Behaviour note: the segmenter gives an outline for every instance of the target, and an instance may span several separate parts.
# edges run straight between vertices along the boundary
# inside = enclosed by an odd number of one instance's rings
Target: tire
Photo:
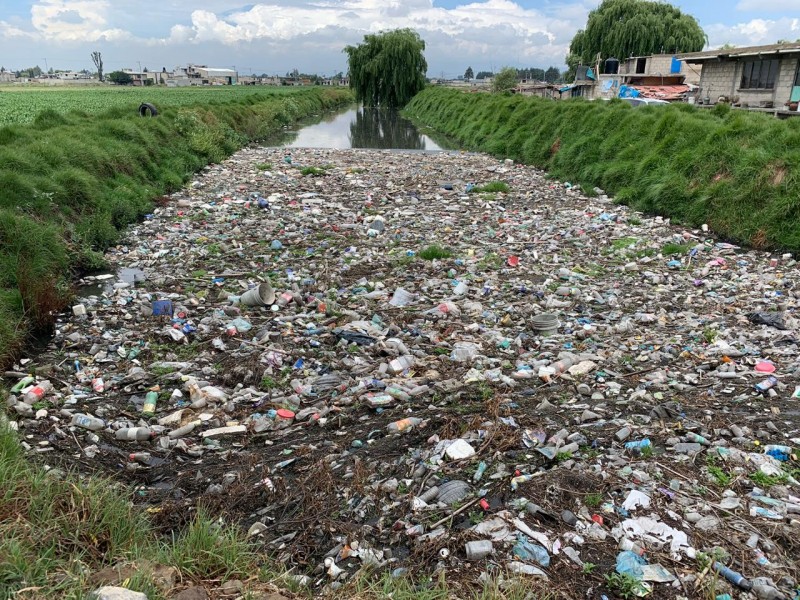
[[[155,117],[158,115],[158,111],[156,107],[152,104],[148,103],[142,103],[139,108],[139,115],[142,117],[148,117],[146,116]]]

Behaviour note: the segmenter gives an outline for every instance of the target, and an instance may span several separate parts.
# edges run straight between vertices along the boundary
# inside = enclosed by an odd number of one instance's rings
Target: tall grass
[[[97,252],[116,242],[120,228],[151,211],[153,198],[179,189],[192,173],[211,162],[219,162],[247,142],[262,139],[280,127],[301,118],[352,101],[349,90],[317,88],[290,92],[237,96],[230,100],[190,106],[167,106],[158,118],[141,119],[135,110],[113,108],[100,115],[40,111],[32,124],[0,127],[0,366],[9,360],[28,329],[45,327],[52,322],[52,312],[63,307],[69,296],[69,271],[97,266]]]
[[[620,101],[592,102],[577,100],[558,102],[515,96],[465,93],[443,88],[430,88],[417,95],[406,108],[406,114],[474,149],[542,167],[557,177],[581,184],[584,188],[601,187],[619,201],[646,212],[668,216],[694,227],[706,222],[717,234],[733,241],[760,248],[800,249],[800,119],[778,120],[766,115],[718,108],[708,111],[685,105],[634,108]]]

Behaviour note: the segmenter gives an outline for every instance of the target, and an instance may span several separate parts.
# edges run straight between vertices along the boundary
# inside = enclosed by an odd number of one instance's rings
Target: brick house
[[[700,89],[698,95],[698,102],[714,104],[720,101],[726,101],[746,108],[780,108],[790,102],[800,102],[800,43],[771,45],[724,49],[677,55],[687,63],[701,66]]]

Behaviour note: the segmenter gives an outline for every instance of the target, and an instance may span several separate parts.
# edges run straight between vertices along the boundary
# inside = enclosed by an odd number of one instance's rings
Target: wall
[[[700,85],[700,97],[710,97],[712,103],[716,103],[721,95],[729,98],[738,97],[741,103],[746,103],[751,107],[758,107],[761,101],[773,101],[776,107],[781,107],[789,98],[798,63],[798,57],[790,57],[781,59],[780,68],[774,90],[741,90],[740,86],[743,67],[745,60],[729,61],[708,61],[703,64]]]

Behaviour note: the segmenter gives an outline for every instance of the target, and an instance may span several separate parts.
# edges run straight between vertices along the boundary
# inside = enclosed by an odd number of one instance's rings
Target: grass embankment
[[[171,580],[222,580],[235,577],[273,580],[276,574],[258,568],[255,554],[235,528],[223,526],[207,515],[201,513],[178,535],[171,537],[158,535],[145,513],[131,504],[128,489],[99,478],[81,480],[72,475],[46,470],[29,462],[14,432],[0,418],[0,598],[84,598],[86,593],[99,586],[96,574],[104,567],[117,564],[127,587],[147,593],[151,600],[165,597],[171,585],[161,589],[157,583],[172,567],[178,570]]]
[[[708,110],[682,105],[633,108],[619,100],[610,102],[574,100],[560,102],[506,95],[472,94],[441,88],[430,88],[417,95],[406,108],[407,115],[463,143],[466,147],[542,167],[555,177],[581,184],[589,193],[597,185],[620,202],[649,213],[663,215],[694,227],[706,222],[713,231],[730,240],[758,248],[777,248],[800,252],[800,117],[783,121],[761,114],[730,110],[725,105]]]
[[[70,272],[75,269],[89,269],[101,265],[100,251],[116,241],[119,229],[152,210],[154,198],[179,189],[192,173],[209,163],[220,161],[249,141],[261,140],[274,130],[297,119],[353,101],[349,89],[312,89],[290,92],[261,92],[209,103],[207,98],[194,106],[165,106],[157,118],[139,118],[137,102],[116,107],[96,116],[77,112],[41,111],[32,124],[0,127],[0,365],[7,361],[32,328],[48,326],[54,311],[63,308],[69,297]],[[174,89],[184,102],[187,95]]]

